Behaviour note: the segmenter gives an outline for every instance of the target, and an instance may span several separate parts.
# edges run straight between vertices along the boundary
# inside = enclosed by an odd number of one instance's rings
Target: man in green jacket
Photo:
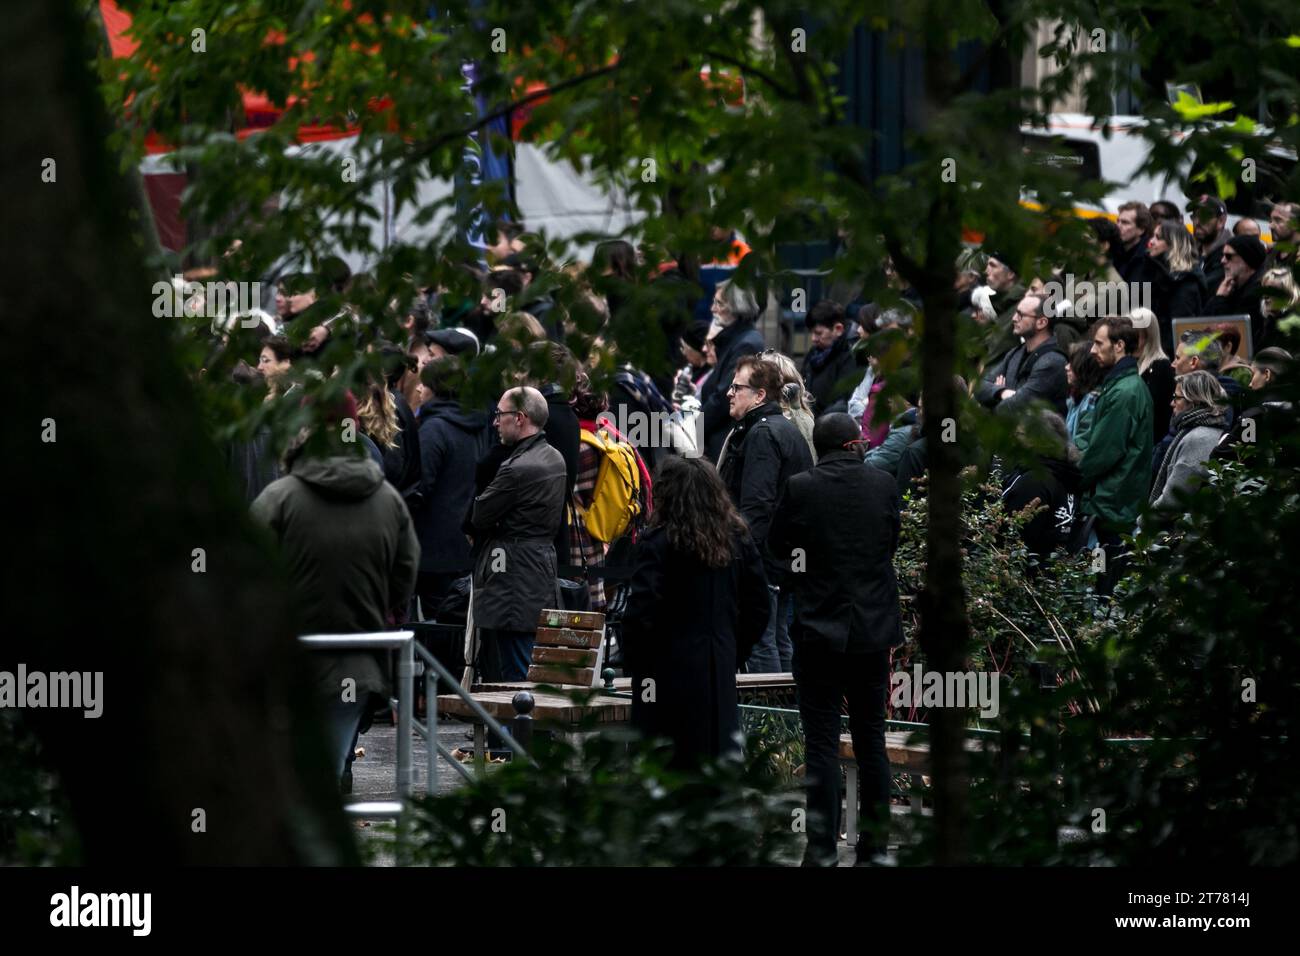
[[[1135,355],[1139,335],[1129,319],[1110,317],[1098,322],[1090,351],[1107,372],[1093,412],[1091,427],[1077,438],[1083,494],[1082,512],[1095,518],[1095,532],[1106,553],[1106,564],[1097,590],[1108,594],[1118,577],[1121,536],[1134,528],[1142,503],[1147,499],[1151,478],[1153,411],[1151,396],[1139,374]]]

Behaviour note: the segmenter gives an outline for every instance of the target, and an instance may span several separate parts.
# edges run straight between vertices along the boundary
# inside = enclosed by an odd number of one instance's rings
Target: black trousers
[[[793,663],[806,746],[807,832],[809,851],[826,856],[835,855],[838,841],[841,795],[839,752],[842,702],[847,696],[851,731],[860,781],[860,852],[884,850],[888,839],[890,771],[885,746],[885,726],[889,668],[889,651],[854,654],[834,652],[821,643],[801,642]]]
[[[418,572],[415,593],[420,599],[425,620],[433,620],[439,608],[455,581],[469,572],[425,572]]]

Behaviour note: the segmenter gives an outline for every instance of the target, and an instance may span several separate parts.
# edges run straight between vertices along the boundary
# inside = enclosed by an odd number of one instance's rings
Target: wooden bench
[[[605,616],[598,612],[575,612],[558,609],[542,609],[540,615],[527,681],[479,685],[470,693],[474,700],[495,719],[508,727],[517,715],[513,702],[515,695],[525,690],[533,696],[533,708],[530,715],[537,725],[565,733],[576,733],[582,727],[628,723],[631,715],[631,700],[597,693],[583,700],[575,700],[561,691],[551,693],[542,688],[548,687],[593,690],[598,689],[604,658]],[[476,759],[481,759],[486,746],[486,728],[467,702],[455,694],[438,696],[437,703],[439,713],[471,721],[474,725],[474,750]]]
[[[891,769],[909,776],[912,786],[908,804],[915,815],[922,811],[921,777],[930,773],[930,749],[928,743],[921,742],[909,743],[914,731],[887,731],[885,735],[885,750]],[[839,759],[846,772],[845,807],[846,838],[849,846],[857,845],[858,792],[858,769],[851,734],[842,734],[839,743]],[[967,753],[985,753],[979,741],[967,739],[964,744]]]

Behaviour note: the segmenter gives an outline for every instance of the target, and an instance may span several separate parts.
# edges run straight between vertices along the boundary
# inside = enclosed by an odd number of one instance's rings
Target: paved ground
[[[395,799],[396,737],[394,727],[387,725],[377,725],[361,737],[359,745],[365,749],[365,756],[356,759],[353,766],[353,792],[348,802]],[[373,865],[392,866],[395,862],[387,845],[392,835],[391,824],[375,822],[358,830],[363,846],[374,855]],[[443,720],[439,725],[438,739],[450,750],[460,746],[471,746],[467,735],[470,725]],[[424,740],[417,737],[413,748],[414,784],[419,793],[425,793],[428,779]],[[443,759],[439,757],[437,792],[446,793],[463,784],[463,777]],[[851,866],[854,861],[854,850],[841,841],[839,847],[839,862],[841,866]],[[799,865],[798,857],[789,861],[791,865]]]

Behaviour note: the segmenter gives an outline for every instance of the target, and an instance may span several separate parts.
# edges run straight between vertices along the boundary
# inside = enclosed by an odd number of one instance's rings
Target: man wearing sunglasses
[[[1263,287],[1262,282],[1267,249],[1256,235],[1234,236],[1222,250],[1222,264],[1225,274],[1214,295],[1209,299],[1204,310],[1206,315],[1249,315],[1252,343],[1255,350],[1268,345],[1262,310]]]
[[[560,453],[547,443],[543,430],[550,413],[545,397],[534,387],[516,387],[502,394],[493,416],[502,444],[511,449],[486,489],[474,499],[471,521],[474,532],[473,614],[481,636],[480,677],[485,682],[526,680],[540,610],[555,603],[557,571],[554,541],[561,522],[568,491],[566,465]]]

